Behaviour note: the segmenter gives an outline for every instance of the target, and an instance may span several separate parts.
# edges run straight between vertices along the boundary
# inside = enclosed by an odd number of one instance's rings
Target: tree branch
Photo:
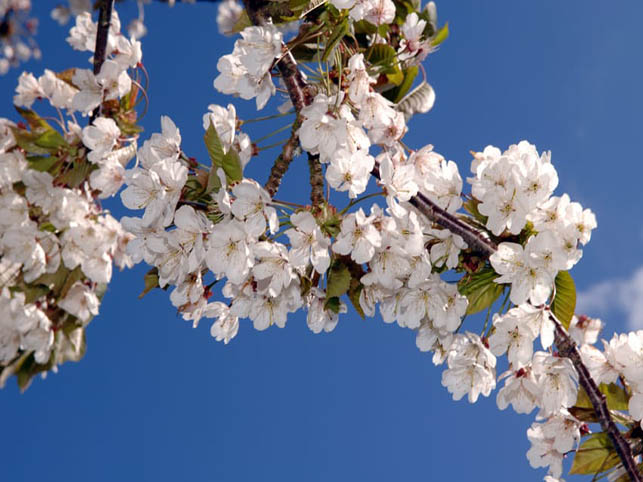
[[[114,0],[100,0],[99,11],[99,16],[97,28],[96,44],[95,44],[93,64],[93,71],[94,75],[98,75],[105,60],[107,52],[106,52],[112,13]],[[92,112],[89,123],[92,124],[94,120],[98,117],[100,110],[100,105]]]
[[[578,348],[558,319],[550,311],[550,319],[555,323],[555,341],[559,354],[571,360],[579,376],[579,382],[585,391],[598,417],[601,427],[608,435],[628,475],[632,481],[641,482],[643,479],[638,469],[629,444],[617,427],[611,417],[607,404],[605,395],[601,392],[583,362]]]
[[[495,243],[484,236],[484,235],[462,221],[455,216],[441,208],[420,191],[417,195],[412,197],[408,202],[413,206],[428,219],[446,229],[452,233],[458,235],[467,243],[468,247],[483,254],[486,258],[490,256],[498,249]],[[376,179],[381,180],[379,166],[377,163],[371,173]]]
[[[321,164],[319,159],[319,155],[315,155],[308,153],[308,161],[310,173],[311,195],[310,197],[312,206],[315,208],[320,208],[325,201],[324,198],[324,179]]]
[[[276,160],[271,169],[269,177],[264,187],[272,199],[274,197],[280,187],[281,181],[294,157],[297,148],[299,143],[297,132],[300,123],[299,116],[293,125],[291,136],[283,147],[282,152]]]
[[[283,54],[276,65],[289,94],[290,98],[299,118],[300,111],[306,106],[311,104],[314,96],[309,86],[298,68],[295,59],[289,50],[284,44]],[[309,155],[308,160],[310,171],[311,195],[311,201],[314,206],[319,206],[324,201],[323,192],[323,175],[318,156]],[[277,189],[292,159],[288,160],[285,155],[287,147],[291,153],[295,151],[291,144],[297,136],[298,121],[293,127],[293,134],[284,148],[282,155],[278,158],[273,167],[266,189],[271,188]],[[244,5],[251,21],[255,25],[263,25],[270,21],[269,10],[275,3],[263,0],[244,0]]]
[[[629,445],[620,432],[613,421],[606,404],[605,397],[600,391],[583,362],[576,346],[560,323],[552,316],[556,325],[555,340],[560,354],[570,359],[579,375],[579,383],[587,393],[594,409],[599,418],[601,426],[608,434],[627,473],[632,481],[641,482],[642,478],[636,467]],[[411,198],[409,202],[430,220],[460,236],[465,240],[471,248],[481,251],[488,257],[497,250],[497,246],[491,241],[487,239],[479,232],[461,221],[435,204],[420,192],[418,195]],[[302,107],[310,103],[310,92],[291,55],[287,54],[278,62],[278,67],[282,75],[292,101],[298,114]],[[261,9],[266,7],[266,2],[261,0],[243,0],[249,16],[253,24],[262,24],[265,20]],[[371,173],[379,180],[381,178],[377,164]]]

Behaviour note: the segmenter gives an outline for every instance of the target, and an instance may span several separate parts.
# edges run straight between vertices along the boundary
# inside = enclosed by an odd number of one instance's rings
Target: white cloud
[[[627,328],[631,330],[643,329],[643,265],[634,272],[630,278],[607,280],[594,285],[588,289],[577,294],[577,301],[576,312],[595,317],[601,316],[606,319],[618,315],[625,317]]]

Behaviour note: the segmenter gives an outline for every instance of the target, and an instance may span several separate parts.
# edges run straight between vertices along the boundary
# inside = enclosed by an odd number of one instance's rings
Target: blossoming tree
[[[409,0],[246,0],[243,5],[227,0],[219,5],[218,25],[222,34],[239,34],[232,52],[218,59],[215,90],[254,102],[260,111],[279,88],[289,95],[286,103],[263,120],[282,121],[289,135],[263,184],[244,175],[244,167],[262,152],[242,128],[234,106],[211,105],[201,114],[208,160],[186,155],[178,126],[168,117],[161,118],[161,132],[141,140],[138,107],[146,92],[140,37],[145,31],[142,16],[131,23],[126,37],[110,0],[97,1],[98,20],[93,22],[90,2],[74,2],[53,11],[57,20],[76,15],[67,40],[73,49],[93,53],[93,69],[72,68],[62,72],[22,73],[13,99],[22,121],[1,120],[0,131],[0,305],[7,315],[0,320],[0,383],[13,376],[24,389],[36,375],[83,356],[86,326],[97,312],[114,263],[122,269],[143,261],[152,267],[145,277],[145,291],[171,288],[170,300],[184,318],[196,326],[202,318],[212,319],[211,335],[226,344],[237,335],[239,323],[250,322],[258,330],[285,326],[289,314],[304,309],[311,332],[331,332],[348,309],[415,331],[417,349],[431,353],[434,365],[445,365],[441,383],[457,401],[466,396],[471,403],[495,390],[498,408],[538,414],[527,435],[532,445],[527,456],[532,467],[548,467],[548,481],[560,480],[564,456],[574,456],[570,473],[607,476],[612,480],[643,480],[643,331],[617,335],[597,348],[602,321],[575,314],[575,287],[569,271],[579,261],[597,223],[593,213],[557,190],[558,176],[550,155],[524,140],[505,148],[490,146],[472,156],[466,190],[456,163],[446,159],[430,145],[411,147],[404,143],[409,118],[430,111],[435,97],[421,63],[446,39],[449,27],[438,25],[435,5]],[[301,204],[279,197],[281,180],[293,161],[308,163],[310,203]],[[117,222],[99,202],[120,193],[122,204],[135,212]],[[16,36],[1,68],[38,52]],[[20,34],[12,15],[29,9],[28,0],[0,3],[5,23]],[[465,317],[486,311],[483,332],[474,334]],[[509,369],[497,375],[497,357],[505,356]]]

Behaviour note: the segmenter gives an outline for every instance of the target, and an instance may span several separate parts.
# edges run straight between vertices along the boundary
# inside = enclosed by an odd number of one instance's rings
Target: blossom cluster
[[[291,150],[305,155],[324,176],[311,182],[313,191],[334,190],[333,197],[347,202],[341,209],[314,195],[310,206],[279,200],[257,181],[244,175],[244,168],[258,150],[241,126],[234,106],[210,105],[202,120],[210,167],[184,154],[180,130],[169,117],[161,117],[161,130],[138,147],[131,112],[137,86],[127,72],[141,61],[140,42],[121,34],[118,16],[112,17],[106,59],[97,75],[79,68],[66,76],[47,71],[39,78],[23,73],[14,99],[32,128],[28,134],[7,121],[3,122],[0,209],[8,214],[0,220],[0,261],[10,274],[3,281],[0,302],[12,316],[0,329],[0,365],[14,362],[16,357],[32,353],[37,364],[51,363],[61,326],[71,318],[77,331],[61,330],[76,343],[83,327],[98,310],[97,288],[110,280],[113,260],[120,267],[143,261],[154,267],[146,278],[146,289],[172,287],[170,301],[195,328],[203,317],[212,319],[211,336],[227,343],[238,334],[241,319],[249,319],[256,330],[285,326],[290,314],[304,309],[308,326],[313,333],[332,332],[350,303],[361,316],[376,316],[415,332],[417,348],[433,354],[433,363],[446,365],[441,382],[457,401],[466,396],[471,403],[490,394],[503,379],[496,401],[499,408],[529,414],[537,407],[537,420],[526,433],[532,445],[526,456],[534,467],[549,467],[549,482],[561,477],[564,454],[578,448],[590,420],[579,408],[578,374],[571,360],[554,352],[555,330],[566,325],[594,379],[626,394],[633,422],[643,420],[643,332],[615,336],[601,351],[594,346],[603,323],[583,316],[558,320],[566,273],[578,262],[596,224],[595,215],[565,194],[554,196],[559,180],[549,152],[540,153],[525,140],[503,151],[490,145],[473,156],[470,194],[465,194],[457,164],[436,152],[431,144],[412,150],[403,141],[410,115],[431,109],[435,96],[425,79],[410,92],[419,64],[441,42],[434,3],[421,10],[413,3],[401,14],[392,0],[332,0],[314,13],[316,22],[302,22],[295,38],[286,44],[282,27],[295,17],[267,19],[264,24],[243,28],[232,52],[219,59],[214,87],[222,93],[255,100],[259,111],[277,91],[272,77],[289,75],[276,67],[281,59],[296,63],[295,47],[304,50],[311,41],[327,43],[308,66],[310,77],[297,80],[297,89],[307,82],[305,106],[298,105],[292,134],[300,151],[287,142],[280,160]],[[29,108],[39,98],[69,114],[59,140]],[[78,15],[68,41],[77,50],[93,51],[97,27],[87,12]],[[219,5],[218,28],[227,35],[242,25],[241,6],[229,0]],[[125,183],[120,200],[140,215],[114,220],[94,200],[115,195]],[[427,214],[425,207],[494,247],[488,259],[464,238]],[[465,316],[486,309],[489,314],[481,335],[462,329]],[[72,113],[101,113],[89,126],[80,128]],[[53,162],[42,165],[28,149],[42,146]],[[355,205],[377,195],[379,200],[366,209]],[[498,378],[499,360],[505,354],[508,367]],[[216,284],[223,299],[212,301]],[[136,166],[125,169],[135,153]],[[334,35],[346,31],[347,41]],[[502,306],[495,302],[506,293]]]
[[[257,109],[263,108],[276,90],[270,74],[275,58],[281,53],[282,39],[282,33],[272,24],[264,27],[247,27],[241,32],[242,38],[236,41],[232,53],[221,57],[218,61],[217,68],[220,74],[214,81],[215,88],[225,94],[237,95],[246,100],[255,98]]]
[[[581,353],[584,362],[596,382],[610,384],[622,381],[632,392],[628,408],[630,416],[635,420],[639,421],[643,429],[643,374],[641,370],[643,363],[643,330],[622,334],[615,334],[609,342],[602,340],[603,347],[602,351],[592,345],[596,340],[594,336],[584,342],[581,347]],[[588,325],[593,320],[584,318],[578,323]]]
[[[13,132],[20,136],[19,128],[2,119],[3,132],[1,157],[2,181],[0,185],[0,204],[3,214],[0,223],[0,262],[5,273],[12,272],[2,282],[2,301],[11,315],[3,317],[0,323],[0,366],[7,366],[20,355],[33,353],[37,364],[55,366],[60,360],[49,358],[56,343],[65,343],[66,334],[60,329],[67,323],[82,329],[97,313],[104,287],[111,279],[113,262],[120,268],[132,265],[124,249],[131,237],[109,213],[105,212],[95,203],[88,185],[73,186],[66,182],[65,174],[53,175],[30,163],[26,152],[16,144]],[[70,134],[65,141],[72,145],[80,143],[80,138]],[[80,351],[79,340],[75,340],[74,352]]]
[[[26,72],[20,76],[14,101],[27,125],[0,119],[0,260],[3,270],[1,302],[9,314],[0,321],[0,363],[2,382],[10,375],[26,369],[26,383],[35,373],[53,369],[65,360],[81,358],[84,349],[84,328],[98,312],[101,298],[111,278],[114,264],[121,269],[132,266],[132,261],[125,251],[126,244],[133,238],[97,201],[117,192],[124,181],[124,167],[135,153],[135,137],[129,138],[121,129],[132,129],[130,104],[132,82],[126,70],[140,62],[140,46],[119,34],[119,17],[115,16],[112,26],[113,39],[103,66],[98,77],[89,69],[76,69],[60,75],[48,70],[38,78]],[[76,48],[93,52],[96,28],[89,14],[79,15],[67,41]],[[44,101],[60,116],[56,120],[60,131],[31,109],[36,100]],[[83,129],[77,122],[75,113],[86,114],[102,106],[109,117],[100,116]]]

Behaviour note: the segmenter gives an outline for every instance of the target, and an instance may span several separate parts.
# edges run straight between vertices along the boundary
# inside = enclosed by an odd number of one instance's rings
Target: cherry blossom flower
[[[330,264],[330,257],[328,251],[330,244],[330,240],[324,236],[311,213],[307,211],[302,211],[291,215],[291,222],[294,227],[285,232],[289,239],[291,244],[291,248],[289,252],[289,258],[294,267],[304,269],[310,262],[319,274],[325,273]]]

